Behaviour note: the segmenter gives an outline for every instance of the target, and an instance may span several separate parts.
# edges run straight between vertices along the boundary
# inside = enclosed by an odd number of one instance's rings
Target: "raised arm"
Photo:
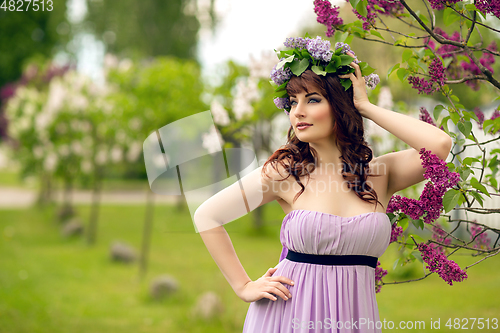
[[[355,73],[348,74],[340,77],[350,78],[353,83],[354,95],[354,105],[363,117],[368,118],[412,147],[406,150],[390,153],[376,158],[373,162],[382,170],[387,170],[388,182],[387,194],[391,195],[396,192],[418,183],[425,179],[423,176],[425,170],[422,165],[419,152],[421,148],[429,150],[445,161],[452,147],[452,140],[450,136],[435,126],[409,116],[382,108],[370,103],[366,93],[366,87],[358,64],[353,62],[351,65],[355,69]]]
[[[241,188],[240,182],[236,182],[216,194],[204,202],[196,211],[194,215],[194,221],[200,231],[200,235],[212,257],[218,266],[222,273],[237,295],[245,302],[252,302],[262,298],[268,298],[275,301],[273,293],[285,299],[291,296],[289,292],[280,282],[290,284],[291,280],[284,277],[271,277],[275,269],[270,269],[258,280],[252,281],[246,273],[237,256],[229,236],[223,225],[241,217],[258,207],[279,198],[277,189],[273,184],[275,173],[271,172],[273,168],[268,168],[271,179],[261,175],[262,166],[241,178]],[[249,211],[242,202],[244,196],[248,204]]]

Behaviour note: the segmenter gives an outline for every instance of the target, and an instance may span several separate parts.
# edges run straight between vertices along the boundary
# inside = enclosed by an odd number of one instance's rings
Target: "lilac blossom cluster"
[[[474,113],[475,113],[479,121],[478,123],[479,129],[483,130],[483,125],[485,118],[483,111],[478,107],[475,107],[474,109]]]
[[[318,35],[315,39],[310,38],[296,37],[291,37],[286,39],[283,46],[290,48],[295,48],[299,50],[306,49],[308,52],[314,59],[323,61],[328,62],[331,60],[333,53],[330,49],[331,45],[330,41],[321,39]]]
[[[445,6],[447,3],[451,5],[460,1],[462,0],[428,0],[428,1],[430,5],[433,9],[441,10],[445,8]]]
[[[390,240],[390,243],[396,242],[399,237],[400,236],[401,236],[403,232],[403,228],[401,226],[397,226],[397,222],[396,222],[392,224]]]
[[[493,114],[491,118],[489,119],[494,120],[500,117],[500,110],[498,109],[496,109]],[[492,129],[491,132],[492,134],[496,134],[496,133],[500,132],[500,130],[499,130],[495,132],[494,133]]]
[[[361,62],[357,58],[354,51],[352,50],[348,44],[341,42],[337,42],[335,45],[335,50],[337,50],[341,48],[341,54],[346,54],[350,53],[356,58],[352,61],[357,64]]]
[[[428,111],[425,107],[420,107],[419,112],[419,118],[420,120],[425,122],[434,126],[436,126]]]
[[[388,271],[382,268],[381,265],[380,261],[378,261],[375,270],[375,289],[376,293],[379,293],[382,287],[383,283],[383,277],[385,277],[388,273]]]
[[[419,93],[431,94],[439,89],[439,87],[445,85],[446,77],[445,70],[440,59],[436,57],[432,61],[429,67],[429,72],[431,76],[430,80],[428,82],[426,79],[413,76],[408,76],[408,80],[412,85],[412,89],[417,89]]]
[[[500,18],[500,3],[499,1],[485,0],[478,0],[475,4],[477,9],[484,13],[489,13],[497,17],[498,18]]]
[[[466,272],[460,268],[456,262],[447,259],[447,258],[444,254],[440,253],[435,249],[428,245],[423,243],[419,243],[417,247],[420,252],[421,252],[423,261],[428,265],[425,267],[434,273],[438,273],[441,278],[446,281],[449,285],[453,285],[453,281],[460,282],[464,280],[468,277]]]
[[[273,68],[271,72],[270,76],[274,83],[279,86],[281,85],[290,79],[292,75],[292,71],[287,67],[288,68],[281,67],[280,69],[276,69],[277,65],[277,63]],[[284,59],[285,58],[281,58],[280,61]]]
[[[463,54],[459,47],[445,43],[435,50],[437,54],[441,55],[444,58],[453,58],[453,60],[445,70],[448,77],[452,79],[461,79],[459,78],[475,75],[481,75],[482,73],[475,63],[465,54],[468,59],[459,63],[457,55]],[[494,55],[485,51],[479,60],[479,63],[493,73],[493,68],[492,66],[495,62]],[[452,35],[448,35],[445,31],[438,27],[436,27],[433,32],[448,40],[452,41],[461,42],[461,34],[456,30]],[[479,80],[467,80],[465,83],[474,90],[479,90]],[[497,52],[497,45],[495,41],[493,41],[485,48],[492,52]],[[428,44],[428,48],[435,49],[435,43],[427,39],[423,41]]]
[[[375,20],[378,14],[389,15],[397,15],[403,13],[404,9],[403,5],[399,1],[393,0],[368,0],[367,7],[367,13],[366,17],[359,14],[357,10],[353,8],[353,12],[359,19],[363,21],[362,25],[363,29],[369,31],[371,27],[375,25]]]
[[[435,241],[445,245],[450,245],[451,243],[451,239],[447,237],[447,233],[442,228],[437,226],[433,226],[432,233],[433,231],[432,237]],[[446,254],[443,246],[439,244],[433,243],[431,243],[430,246],[435,249],[438,253],[442,254]]]
[[[402,197],[398,195],[394,195],[389,202],[387,212],[392,213],[396,211],[400,211],[414,219],[419,219],[423,216],[424,223],[431,223],[437,219],[440,215],[441,210],[443,206],[442,202],[442,198],[448,189],[454,186],[459,182],[460,178],[459,174],[455,172],[450,172],[445,162],[430,151],[423,148],[419,152],[421,155],[422,165],[426,170],[423,176],[430,181],[425,184],[424,189],[421,194],[419,200]]]
[[[472,224],[470,228],[471,236],[471,242],[474,238],[474,243],[473,247],[476,249],[484,249],[489,250],[490,248],[490,243],[491,241],[483,227],[480,227],[482,226],[476,224]],[[476,222],[476,220],[473,221]]]
[[[290,102],[288,98],[282,98],[278,97],[274,99],[274,102],[277,108],[279,109],[283,109],[286,115],[289,115],[289,111],[288,113],[287,109],[288,111],[291,107]]]
[[[380,79],[378,75],[373,73],[365,77],[365,83],[369,88],[373,90],[380,82]]]
[[[330,1],[326,0],[314,0],[314,10],[317,16],[317,23],[323,24],[327,27],[326,36],[329,37],[333,36],[335,30],[335,26],[342,25],[344,21],[339,16],[339,7],[331,5]]]

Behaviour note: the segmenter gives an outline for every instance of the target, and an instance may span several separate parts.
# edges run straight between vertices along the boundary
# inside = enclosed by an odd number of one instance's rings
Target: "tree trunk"
[[[154,194],[148,187],[147,194],[147,200],[145,214],[142,242],[140,258],[139,267],[139,275],[140,279],[144,278],[147,272],[148,264],[148,257],[151,239],[151,232],[153,224],[154,210]]]
[[[92,199],[90,215],[88,231],[87,236],[87,243],[90,245],[95,244],[96,240],[98,219],[100,204],[100,197],[102,185],[102,170],[100,166],[96,166],[94,180],[94,184],[92,194]]]

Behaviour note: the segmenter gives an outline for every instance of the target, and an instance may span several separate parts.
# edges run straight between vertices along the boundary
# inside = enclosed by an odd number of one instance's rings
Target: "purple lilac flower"
[[[433,86],[432,82],[427,81],[426,79],[414,76],[408,76],[408,80],[410,84],[412,84],[412,89],[417,89],[419,94],[423,93],[428,94],[432,94],[436,90]]]
[[[449,171],[446,163],[434,154],[422,147],[419,153],[421,154],[422,165],[426,170],[423,176],[430,181],[425,184],[424,189],[421,194],[419,200],[402,197],[398,195],[394,195],[390,200],[387,209],[387,213],[392,213],[398,211],[402,212],[414,219],[418,219],[423,216],[423,223],[431,223],[439,218],[441,210],[443,206],[442,202],[442,198],[448,189],[454,186],[459,182],[460,178],[458,173]]]
[[[444,44],[435,51],[444,58],[456,56],[454,52],[458,50],[458,47],[453,45],[445,44]],[[449,36],[445,31],[438,27],[437,26],[434,30],[435,33],[441,36],[446,39],[459,42],[461,38],[460,33],[457,31],[454,32],[453,35]]]
[[[500,112],[497,108],[497,110],[495,110],[490,119],[493,120],[499,117],[500,117]]]
[[[355,55],[354,51],[351,50],[350,45],[342,42],[337,42],[335,45],[335,50],[339,50],[337,49],[342,48],[341,53],[343,54],[347,54],[349,52],[353,54],[355,57]]]
[[[480,10],[481,12],[486,13],[490,13],[498,18],[500,18],[500,3],[499,1],[491,0],[478,0],[476,3],[476,8]]]
[[[277,108],[285,110],[285,113],[288,114],[286,111],[290,109],[290,103],[288,98],[282,98],[278,97],[274,99],[274,102]]]
[[[451,239],[447,238],[447,234],[444,230],[439,227],[435,226],[434,225],[432,230],[433,232],[432,238],[436,241],[445,245],[450,245],[451,243]],[[430,246],[435,249],[438,253],[442,254],[446,254],[443,246],[435,243],[431,243]]]
[[[441,86],[445,85],[446,76],[442,63],[440,59],[436,57],[432,61],[430,66],[429,67],[429,72],[431,76],[431,82],[436,83]]]
[[[298,50],[302,50],[306,48],[307,44],[307,42],[311,39],[307,37],[306,38],[300,37],[291,37],[286,39],[284,43],[284,46],[290,48],[297,48]]]
[[[375,269],[375,287],[376,293],[379,293],[382,287],[383,283],[382,278],[388,274],[387,270],[383,269],[381,266],[381,264],[379,260]]]
[[[429,3],[433,9],[441,10],[445,8],[445,3],[454,4],[462,0],[429,0]]]
[[[318,35],[316,39],[309,39],[307,42],[306,47],[309,53],[314,59],[321,60],[327,62],[331,60],[333,54],[330,50],[331,45],[330,41],[326,40],[322,40]]]
[[[328,29],[326,32],[326,36],[329,37],[333,36],[335,30],[334,27],[343,24],[343,20],[339,16],[339,7],[331,5],[330,1],[326,0],[315,0],[314,3],[315,7],[314,10],[317,15],[317,22],[325,25]]]
[[[428,111],[425,107],[420,107],[419,119],[434,126],[436,126],[436,125],[430,115]]]
[[[420,252],[421,252],[423,261],[427,264],[426,268],[430,270],[431,272],[438,273],[441,278],[446,281],[449,285],[453,285],[453,281],[460,282],[464,280],[468,277],[466,272],[461,269],[454,261],[448,260],[446,256],[430,246],[421,242],[417,247]]]
[[[273,68],[270,76],[274,83],[279,86],[291,78],[292,74],[292,73],[291,69],[287,67],[287,68],[282,67],[276,71],[277,63]],[[284,59],[285,58],[281,58],[280,61]]]
[[[473,247],[477,249],[484,249],[488,250],[491,248],[490,245],[491,240],[490,239],[487,235],[485,231],[483,232],[484,228],[479,225],[475,224],[472,224],[470,228],[471,234],[471,240],[475,239],[474,240],[474,244]],[[475,219],[474,222],[478,222]],[[476,235],[480,235],[478,236],[476,238]]]
[[[369,88],[374,89],[379,82],[380,84],[380,79],[378,75],[373,73],[365,77],[365,83]]]
[[[478,118],[479,122],[478,123],[479,129],[483,130],[483,124],[485,119],[483,111],[478,107],[475,107],[474,110],[474,112]]]
[[[399,237],[403,232],[403,228],[401,226],[397,226],[397,222],[396,222],[392,224],[391,232],[390,243],[396,242]]]

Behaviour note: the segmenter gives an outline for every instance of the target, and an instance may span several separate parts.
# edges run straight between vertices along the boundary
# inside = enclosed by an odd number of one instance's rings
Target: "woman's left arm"
[[[377,170],[385,170],[388,177],[388,183],[387,194],[391,195],[396,192],[418,183],[425,179],[423,176],[425,170],[422,165],[419,152],[423,148],[429,150],[445,161],[452,147],[452,140],[450,136],[440,129],[430,124],[415,118],[379,107],[371,103],[367,96],[365,82],[358,65],[351,62],[351,66],[355,68],[355,72],[341,77],[350,78],[353,84],[354,94],[354,105],[363,117],[368,118],[406,143],[413,148],[405,150],[386,154],[376,158]]]

